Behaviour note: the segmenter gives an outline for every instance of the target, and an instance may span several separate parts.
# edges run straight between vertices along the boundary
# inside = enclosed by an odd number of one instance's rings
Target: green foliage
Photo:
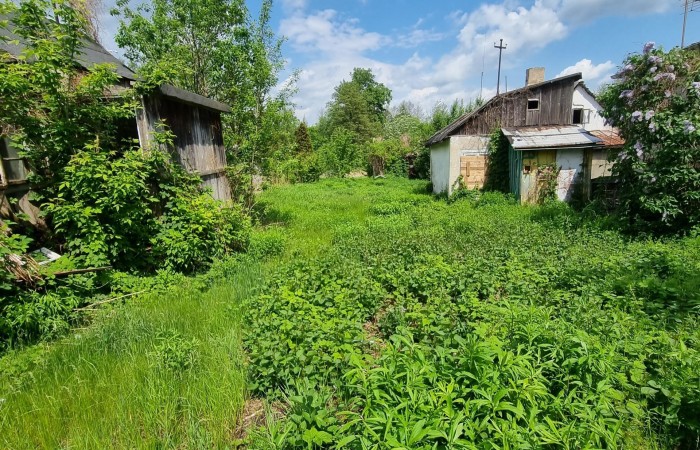
[[[121,155],[105,151],[94,144],[74,155],[66,166],[64,178],[59,187],[57,196],[44,206],[45,211],[52,216],[55,231],[65,237],[67,249],[73,253],[82,257],[85,266],[97,267],[112,264],[126,264],[131,267],[135,264],[148,268],[149,259],[146,251],[150,237],[157,229],[156,219],[151,208],[158,202],[150,188],[150,182],[163,159],[157,152],[147,156],[138,150],[128,151]]]
[[[21,255],[25,254],[32,239],[17,233],[13,233],[10,227],[10,223],[0,219],[0,293],[5,297],[17,289],[14,283],[15,277],[10,273],[10,268],[16,267],[17,263],[11,259],[12,255]]]
[[[52,215],[56,232],[66,237],[66,246],[75,255],[80,257],[79,262],[87,266],[113,265],[119,268],[149,270],[155,263],[173,270],[191,272],[205,268],[214,259],[231,252],[244,250],[247,246],[250,227],[249,221],[239,206],[224,206],[199,187],[200,181],[196,175],[188,174],[160,151],[144,152],[140,150],[128,151],[119,156],[92,146],[74,156],[65,170],[65,178],[59,189],[58,196],[44,207]]]
[[[313,152],[313,149],[307,126],[305,122],[300,122],[295,133],[296,145],[296,150],[297,154],[307,155]]]
[[[431,132],[435,133],[441,130],[456,120],[463,115],[472,111],[483,105],[483,99],[477,99],[466,104],[465,104],[463,99],[455,99],[449,107],[444,102],[438,102],[434,107],[430,118]]]
[[[331,136],[339,132],[348,132],[352,134],[355,144],[363,144],[369,142],[373,138],[379,135],[391,100],[391,91],[384,85],[376,81],[371,70],[367,69],[355,68],[350,81],[343,81],[335,89],[332,100],[328,105],[325,117],[320,120],[319,126],[323,134]]]
[[[363,168],[366,164],[366,154],[363,146],[357,144],[357,138],[354,133],[344,128],[339,128],[331,135],[329,140],[316,150],[316,155],[317,167],[319,167],[321,173],[326,174],[331,176],[342,177],[359,168]]]
[[[653,48],[653,43],[648,43],[642,54],[633,54],[626,59],[616,81],[604,90],[599,98],[608,121],[619,129],[627,143],[618,156],[612,171],[619,181],[619,211],[631,230],[658,233],[686,233],[700,222],[700,101],[700,59],[697,54],[676,48],[668,52]]]
[[[538,191],[538,202],[541,204],[557,200],[557,190],[558,178],[560,169],[556,162],[537,167],[537,181],[539,186]]]
[[[250,230],[250,221],[239,206],[225,206],[212,198],[209,194],[198,189],[180,192],[166,203],[164,213],[158,220],[158,231],[151,239],[154,255],[166,268],[186,272],[196,272],[208,267],[212,260],[233,252],[245,250],[248,246]]]
[[[489,142],[488,151],[487,174],[484,186],[484,190],[489,191],[496,191],[506,193],[510,192],[509,150],[510,144],[508,140],[498,127],[492,131]]]
[[[84,16],[62,1],[24,0],[18,4],[2,2],[2,10],[11,13],[12,21],[1,23],[27,44],[20,57],[12,58],[3,53],[0,68],[0,92],[4,100],[0,106],[0,129],[8,134],[31,167],[32,195],[40,200],[52,233],[41,237],[40,243],[57,249],[65,255],[45,273],[35,274],[21,288],[5,270],[6,251],[19,254],[26,252],[26,241],[2,228],[2,272],[0,286],[7,293],[0,302],[0,346],[13,346],[59,336],[78,320],[75,309],[91,301],[91,297],[103,298],[119,288],[107,275],[84,275],[57,280],[50,273],[67,263],[66,269],[111,265],[118,269],[153,273],[160,264],[171,270],[193,271],[207,268],[213,259],[246,248],[250,226],[248,217],[237,207],[228,207],[216,201],[200,187],[201,180],[172,162],[167,154],[160,151],[136,150],[133,142],[123,141],[118,132],[125,119],[134,120],[135,99],[161,83],[166,73],[153,72],[136,90],[119,89],[120,96],[113,95],[120,76],[108,65],[97,65],[85,70],[75,63],[87,38]],[[154,135],[160,148],[169,148],[173,136],[165,130]]]
[[[693,448],[700,434],[697,422],[700,394],[696,384],[700,361],[697,344],[698,268],[693,262],[700,250],[697,238],[663,242],[631,242],[581,217],[566,205],[518,206],[511,198],[495,192],[475,193],[468,200],[447,204],[416,193],[399,180],[353,181],[354,195],[364,199],[368,214],[336,226],[331,245],[322,248],[322,256],[292,261],[280,268],[260,294],[246,302],[247,332],[244,343],[250,355],[249,376],[253,393],[288,403],[286,407],[299,412],[272,425],[266,444],[255,441],[253,448],[270,448],[272,441],[285,448],[322,448],[332,442],[340,448],[543,448]],[[301,220],[329,197],[337,201],[350,184],[324,180],[319,184],[266,192],[265,199],[279,205],[295,205],[291,224]]]
[[[252,176],[259,170],[266,172],[272,168],[280,155],[292,149],[297,121],[294,117],[289,99],[294,90],[294,77],[276,94],[280,73],[285,63],[281,53],[282,40],[276,37],[270,25],[272,0],[263,0],[257,20],[252,18],[243,0],[213,0],[204,2],[191,0],[154,0],[140,4],[133,10],[128,4],[128,0],[120,0],[111,12],[121,20],[115,40],[125,51],[126,58],[147,78],[155,77],[160,80],[231,105],[232,111],[222,117],[224,138],[230,162],[245,162],[247,172]]]
[[[13,16],[12,22],[4,24],[27,45],[19,58],[11,58],[6,54],[0,55],[0,95],[3,99],[0,109],[0,128],[4,133],[10,131],[13,144],[26,158],[32,172],[32,182],[43,187],[38,194],[48,197],[54,196],[62,180],[64,168],[75,153],[98,140],[101,146],[112,150],[121,145],[114,133],[119,120],[133,117],[135,104],[128,92],[119,98],[104,99],[107,93],[118,80],[118,76],[110,65],[96,65],[81,73],[74,63],[84,40],[88,38],[85,33],[86,25],[82,16],[73,9],[68,1],[25,0],[16,5],[11,2],[3,2],[3,8]]]

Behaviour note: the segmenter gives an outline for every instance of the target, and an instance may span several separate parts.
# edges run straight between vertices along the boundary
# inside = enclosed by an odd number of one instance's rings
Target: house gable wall
[[[576,81],[572,79],[565,79],[560,82],[548,83],[518,90],[495,99],[481,111],[468,119],[465,123],[455,134],[464,135],[480,135],[489,134],[494,128],[501,127],[543,126],[554,125],[570,125],[573,117],[572,102]],[[528,102],[531,98],[539,101],[539,110],[528,110]]]

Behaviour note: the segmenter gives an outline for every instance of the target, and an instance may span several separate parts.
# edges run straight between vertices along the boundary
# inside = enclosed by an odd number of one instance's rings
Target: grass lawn
[[[700,369],[698,313],[700,304],[700,237],[660,241],[630,239],[562,205],[522,207],[497,194],[487,194],[450,204],[425,194],[425,181],[358,179],[275,187],[261,194],[257,208],[263,220],[254,233],[250,256],[219,264],[220,279],[205,291],[186,285],[103,309],[89,328],[76,330],[60,341],[7,354],[0,361],[0,448],[231,448],[244,442],[249,448],[396,448],[419,449],[448,448],[696,448],[700,431]],[[251,418],[244,406],[252,396],[267,407],[267,417]]]

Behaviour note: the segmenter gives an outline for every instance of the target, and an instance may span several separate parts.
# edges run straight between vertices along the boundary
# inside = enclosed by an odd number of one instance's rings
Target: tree
[[[610,123],[618,128],[626,143],[616,160],[613,171],[619,182],[619,212],[627,221],[631,229],[658,233],[685,232],[700,224],[700,54],[675,48],[666,53],[649,42],[641,54],[630,55],[624,62],[615,82],[602,91],[599,97],[604,115]]]
[[[341,129],[348,131],[353,134],[356,143],[363,144],[380,135],[382,126],[386,119],[388,106],[391,99],[391,91],[385,86],[375,80],[371,70],[355,68],[352,74],[351,80],[341,82],[335,89],[332,100],[328,105],[325,116],[318,122],[322,132],[329,136]]]
[[[115,128],[119,120],[133,116],[135,104],[128,94],[104,102],[104,97],[118,80],[118,76],[110,65],[96,65],[83,72],[78,69],[75,62],[85,39],[88,27],[84,17],[75,10],[68,1],[26,0],[16,6],[10,2],[0,3],[0,13],[11,14],[13,31],[22,38],[26,46],[23,57],[13,59],[8,53],[0,56],[0,134],[8,134],[27,160],[31,170],[33,183],[41,188],[36,191],[49,199],[54,195],[64,176],[64,169],[74,154],[97,141],[103,149],[115,150],[121,143],[116,138]]]
[[[376,81],[374,75],[370,69],[354,68],[352,75],[351,83],[358,86],[367,103],[370,112],[374,121],[384,123],[387,114],[387,110],[392,98],[392,93],[390,89],[384,85]]]
[[[465,104],[463,99],[455,99],[449,107],[444,103],[440,101],[434,107],[430,118],[430,122],[434,133],[444,128],[465,114],[473,111],[483,104],[483,100],[480,98]]]
[[[312,153],[313,149],[308,129],[306,123],[302,121],[297,128],[295,133],[296,143],[296,150],[298,154],[305,155]]]
[[[150,0],[133,9],[128,7],[129,0],[119,0],[111,13],[121,19],[116,41],[125,51],[125,56],[142,74],[221,101],[231,106],[232,112],[223,117],[225,141],[230,159],[236,162],[244,161],[249,170],[266,169],[269,157],[280,152],[282,146],[293,145],[293,134],[296,124],[291,108],[290,98],[295,86],[296,75],[292,75],[280,92],[275,91],[284,62],[281,52],[282,40],[276,37],[270,26],[272,0],[263,0],[257,21],[251,18],[243,0]]]

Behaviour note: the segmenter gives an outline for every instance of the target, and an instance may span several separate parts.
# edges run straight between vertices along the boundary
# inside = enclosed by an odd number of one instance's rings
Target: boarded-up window
[[[24,159],[19,155],[18,150],[10,145],[9,141],[5,138],[0,138],[0,185],[5,186],[9,184],[18,184],[26,181],[28,173]]]
[[[483,187],[485,181],[486,163],[486,156],[462,156],[460,159],[460,174],[462,175],[465,185],[470,189],[479,189]]]

